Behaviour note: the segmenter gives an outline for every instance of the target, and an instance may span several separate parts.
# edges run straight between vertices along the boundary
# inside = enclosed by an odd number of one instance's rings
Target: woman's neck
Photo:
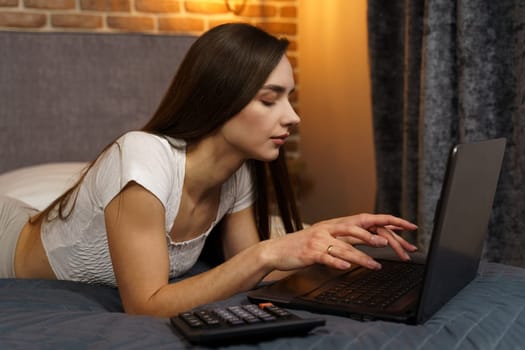
[[[186,151],[186,164],[184,185],[186,192],[195,198],[206,197],[209,192],[215,190],[230,178],[239,168],[245,160],[239,156],[229,147],[225,143],[220,141],[220,137],[209,136],[196,143],[188,145]]]

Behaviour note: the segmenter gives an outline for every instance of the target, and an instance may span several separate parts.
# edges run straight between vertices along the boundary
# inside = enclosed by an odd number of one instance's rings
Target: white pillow
[[[51,163],[21,168],[0,174],[0,194],[9,196],[20,200],[39,210],[43,209],[72,185],[73,185],[80,175],[87,163],[81,162],[64,162],[60,163]]]

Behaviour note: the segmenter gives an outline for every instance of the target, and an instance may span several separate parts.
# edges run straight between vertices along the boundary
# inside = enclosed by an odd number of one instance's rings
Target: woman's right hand
[[[380,269],[381,265],[368,255],[354,246],[358,244],[366,244],[373,247],[381,247],[390,246],[402,260],[409,260],[408,252],[413,252],[418,249],[393,232],[394,229],[415,230],[417,226],[403,219],[389,215],[371,214],[360,214],[320,222],[300,231],[263,242],[265,249],[263,255],[264,259],[275,269],[283,271],[293,270],[318,263],[339,269],[347,269],[356,264],[371,269]]]

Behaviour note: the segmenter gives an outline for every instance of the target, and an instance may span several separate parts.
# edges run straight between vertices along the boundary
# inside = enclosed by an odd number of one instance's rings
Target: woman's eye
[[[266,106],[271,106],[275,104],[276,103],[272,101],[262,100],[261,99],[262,104]]]

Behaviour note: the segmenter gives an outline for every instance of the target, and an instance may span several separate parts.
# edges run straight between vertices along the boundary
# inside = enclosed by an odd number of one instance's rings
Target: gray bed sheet
[[[225,347],[229,349],[452,349],[522,349],[525,330],[525,269],[492,263],[481,263],[479,276],[423,325],[414,326],[380,321],[362,322],[342,317],[326,315],[326,326],[317,328],[306,337],[286,337],[254,344],[239,344]],[[117,289],[63,281],[25,280],[2,279],[0,283],[0,349],[182,349],[197,348],[186,342],[170,325],[168,319],[123,314]],[[215,304],[230,305],[249,302],[243,293]],[[298,310],[293,311],[304,317],[313,317],[312,313]],[[193,274],[203,270],[202,265],[193,270]]]

